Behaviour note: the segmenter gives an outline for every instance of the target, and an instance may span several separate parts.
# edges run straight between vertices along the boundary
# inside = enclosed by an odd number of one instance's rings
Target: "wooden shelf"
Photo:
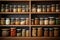
[[[29,14],[29,12],[0,12],[0,14]]]
[[[29,0],[0,0],[1,1],[31,1]]]
[[[60,0],[30,0],[33,1],[60,1]]]

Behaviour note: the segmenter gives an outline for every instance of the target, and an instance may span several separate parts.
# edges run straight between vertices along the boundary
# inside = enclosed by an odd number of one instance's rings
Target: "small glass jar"
[[[5,11],[4,6],[4,4],[1,4],[1,12],[4,12]]]
[[[29,5],[26,5],[26,12],[29,12]]]
[[[6,5],[5,10],[5,12],[9,12],[9,8],[7,3]]]
[[[59,21],[60,19],[59,18],[55,18],[55,21],[56,25],[59,25]]]
[[[55,24],[55,20],[54,17],[49,17],[49,25],[54,25]]]
[[[36,12],[36,7],[34,3],[32,6],[32,12]]]
[[[56,4],[56,12],[59,12],[59,4]]]
[[[41,12],[42,11],[41,6],[42,5],[37,5],[37,12]]]
[[[1,18],[1,25],[4,25],[5,23],[5,18]]]
[[[22,5],[22,12],[23,12],[27,11],[25,10],[26,6],[24,5]]]
[[[44,18],[44,25],[48,25],[49,20],[47,19],[49,18]]]
[[[10,5],[9,6],[9,12],[13,12],[13,8],[12,7],[14,6]]]
[[[50,8],[51,9],[49,4],[48,6],[47,4],[47,12],[50,12]]]
[[[37,18],[35,18],[35,25],[39,25],[39,19]]]
[[[44,19],[42,18],[40,18],[40,20],[39,24],[42,25],[44,24]]]
[[[17,6],[15,5],[13,5],[13,12],[17,12]]]
[[[55,10],[55,4],[52,4],[51,7],[51,12],[55,12],[56,8]]]
[[[58,37],[59,35],[59,28],[54,28],[54,37]]]
[[[25,36],[26,30],[27,29],[22,29],[22,37],[25,37],[26,35]]]
[[[10,25],[10,18],[6,18],[6,25]]]
[[[14,25],[15,21],[14,18],[11,18],[11,25]]]
[[[31,25],[34,25],[34,19],[31,19]]]
[[[44,37],[48,37],[49,33],[48,32],[48,28],[44,28]]]
[[[29,25],[29,18],[26,18],[26,25]]]
[[[53,37],[54,35],[53,36],[54,33],[53,28],[49,28],[49,37]]]
[[[21,18],[20,23],[22,25],[26,25],[26,19],[25,18]]]
[[[26,37],[29,37],[29,30],[26,30]]]
[[[16,18],[15,21],[15,25],[19,25],[20,23],[20,22],[19,18]]]
[[[2,37],[6,37],[9,36],[9,29],[2,29]]]
[[[22,33],[21,34],[21,29],[16,29],[17,31],[17,37],[21,37]]]
[[[46,12],[46,5],[42,5],[42,12]]]

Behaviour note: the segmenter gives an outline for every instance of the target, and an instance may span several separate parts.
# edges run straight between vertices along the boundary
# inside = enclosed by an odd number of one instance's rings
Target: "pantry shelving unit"
[[[29,4],[29,12],[0,12],[0,15],[8,15],[6,14],[11,15],[12,14],[13,15],[17,15],[15,14],[20,15],[28,15],[29,19],[29,25],[0,25],[0,27],[3,27],[1,28],[9,26],[10,27],[29,27],[29,37],[0,37],[0,40],[60,40],[60,37],[31,37],[31,28],[34,27],[39,27],[37,26],[41,27],[39,26],[44,27],[59,27],[60,29],[60,25],[31,25],[31,23],[32,15],[36,15],[36,14],[40,15],[40,14],[44,15],[48,15],[46,14],[50,15],[54,14],[52,15],[58,15],[59,19],[60,17],[60,12],[31,12],[31,8],[32,6],[31,5],[36,2],[38,3],[39,2],[48,2],[46,3],[51,2],[58,2],[60,5],[60,0],[0,0],[0,4],[5,2],[9,3],[10,2],[11,4],[11,1],[14,5],[14,2],[18,2],[16,3],[21,2],[25,2]]]

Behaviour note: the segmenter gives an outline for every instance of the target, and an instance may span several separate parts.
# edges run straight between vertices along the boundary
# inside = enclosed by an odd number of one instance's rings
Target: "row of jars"
[[[14,28],[9,28],[11,29],[4,28],[6,29],[1,29],[1,36],[4,37],[9,37],[7,36],[14,37],[28,37],[29,35],[29,30],[25,29],[17,28],[18,29]]]
[[[25,4],[24,6],[23,4],[17,5],[13,5],[5,4],[1,4],[1,12],[28,12],[29,10],[29,5]]]
[[[59,25],[60,23],[59,24],[60,19],[59,18],[51,17],[44,18],[40,17],[42,18],[37,18],[31,19],[31,25]]]
[[[32,4],[32,12],[59,12],[60,11],[59,6],[59,4],[55,4],[43,5],[39,4],[41,5]]]
[[[43,28],[39,27],[41,28],[32,28],[32,37],[36,37],[36,36],[40,37],[44,36],[45,37],[58,37],[59,35],[59,28]]]
[[[0,20],[0,24],[3,25],[29,25],[29,18],[1,18]]]

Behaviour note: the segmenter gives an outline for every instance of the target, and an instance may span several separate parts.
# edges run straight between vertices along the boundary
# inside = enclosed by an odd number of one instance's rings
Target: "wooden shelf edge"
[[[31,1],[29,0],[0,0],[1,1]]]
[[[31,0],[34,1],[60,1],[60,0]]]

